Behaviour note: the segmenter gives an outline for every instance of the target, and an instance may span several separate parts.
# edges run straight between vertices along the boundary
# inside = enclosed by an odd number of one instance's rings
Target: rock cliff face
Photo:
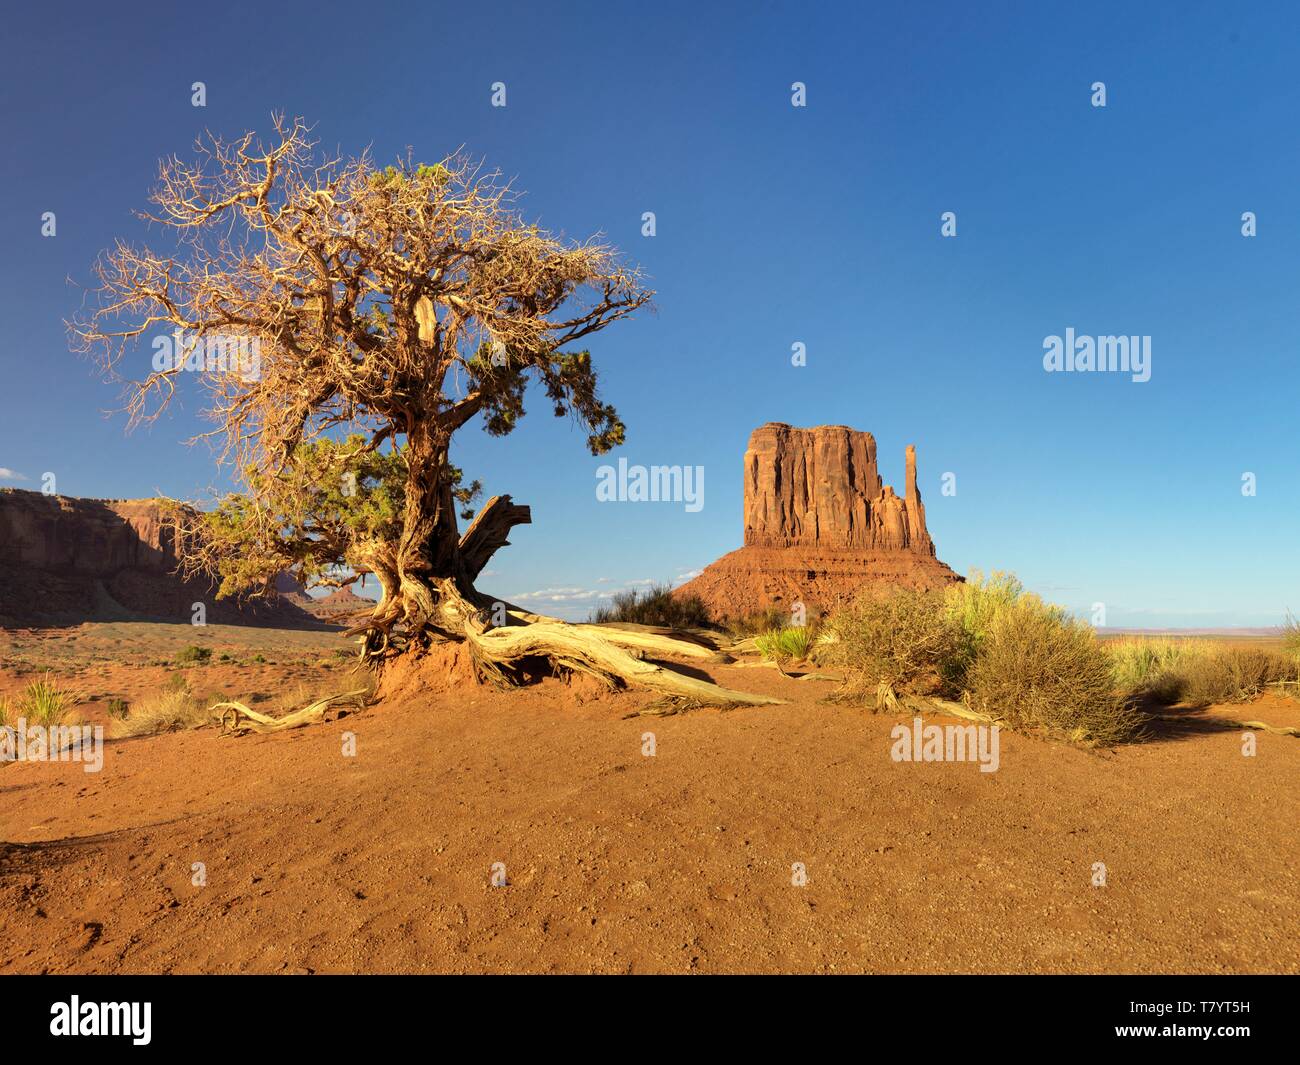
[[[254,605],[217,601],[211,587],[181,580],[174,574],[176,560],[170,533],[157,502],[150,500],[98,500],[64,497],[13,489],[0,489],[0,627],[77,623],[90,620],[161,620],[190,622],[194,602],[204,602],[209,622],[235,624],[316,625],[317,603],[290,582],[275,601]]]
[[[868,584],[935,587],[961,579],[936,557],[917,483],[915,447],[907,446],[905,495],[900,498],[878,475],[876,442],[871,434],[842,426],[799,428],[771,422],[753,431],[744,458],[744,547],[720,559],[679,590],[680,595],[698,594],[718,617],[739,616],[774,604],[787,607],[801,601],[810,612],[828,609]]]

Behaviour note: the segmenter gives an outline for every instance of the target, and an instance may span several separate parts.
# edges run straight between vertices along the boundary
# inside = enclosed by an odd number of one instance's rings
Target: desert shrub
[[[763,657],[780,661],[788,659],[806,659],[813,644],[813,629],[808,626],[788,626],[771,629],[756,636],[755,641],[756,648]]]
[[[995,613],[965,674],[972,707],[1016,729],[1041,731],[1083,743],[1107,745],[1135,738],[1143,719],[1128,699],[1115,691],[1111,657],[1088,626],[1029,594],[1021,594],[1014,602]]]
[[[1022,584],[1013,574],[997,571],[985,576],[980,570],[972,570],[964,583],[950,585],[945,591],[945,604],[949,612],[960,625],[974,652],[986,637],[994,621],[1013,607],[1026,594]]]
[[[16,716],[13,712],[11,700],[6,696],[0,696],[0,728],[7,727],[13,723]]]
[[[208,662],[212,656],[212,649],[190,644],[179,653],[176,658],[176,663],[182,665],[203,664]]]
[[[189,679],[182,674],[176,674],[171,676],[164,682],[163,689],[167,692],[184,692],[189,690]]]
[[[670,585],[652,585],[645,590],[631,589],[615,593],[609,604],[597,607],[591,620],[599,624],[616,622],[641,624],[680,628],[698,627],[711,624],[707,608],[699,596],[675,597]]]
[[[932,690],[943,685],[943,677],[951,672],[951,662],[962,653],[965,638],[960,623],[947,608],[942,592],[897,589],[885,594],[867,594],[833,613],[825,624],[814,648],[817,662],[842,669],[846,673],[844,694],[850,697],[866,692]]]
[[[130,707],[127,701],[121,698],[111,698],[108,702],[107,712],[111,718],[121,720],[127,718],[130,712]]]
[[[1195,703],[1225,703],[1246,701],[1262,693],[1268,685],[1297,680],[1297,668],[1295,660],[1286,655],[1260,647],[1221,645],[1208,649],[1208,653],[1191,657],[1177,672],[1183,683],[1181,699]]]
[[[1043,610],[1063,620],[1068,615],[1062,608],[1046,603],[1026,592],[1021,582],[1013,574],[997,571],[985,576],[979,569],[972,569],[965,582],[948,586],[944,591],[944,606],[951,619],[958,625],[961,633],[960,645],[957,651],[942,663],[942,673],[946,686],[953,690],[964,690],[967,686],[966,674],[998,620],[1015,609],[1022,600],[1029,597]]]
[[[47,727],[63,723],[72,704],[72,695],[56,685],[52,673],[47,673],[45,677],[29,683],[17,701],[16,716],[26,719],[29,724]]]
[[[215,715],[208,710],[209,703],[196,699],[188,690],[164,690],[139,700],[131,706],[129,717],[112,721],[110,728],[114,737],[130,737],[191,729],[213,722]]]
[[[1288,611],[1282,627],[1282,640],[1285,653],[1294,657],[1300,657],[1300,621]]]

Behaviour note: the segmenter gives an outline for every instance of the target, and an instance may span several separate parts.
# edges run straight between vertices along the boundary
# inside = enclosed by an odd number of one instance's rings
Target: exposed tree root
[[[609,687],[641,687],[705,705],[775,705],[783,700],[732,690],[654,663],[651,658],[684,658],[713,663],[726,660],[715,637],[701,630],[679,631],[655,626],[574,624],[531,612],[478,591],[472,583],[496,550],[506,545],[511,528],[530,522],[530,511],[504,495],[490,499],[449,554],[453,562],[436,570],[417,554],[415,562],[398,563],[395,576],[383,581],[386,596],[370,617],[347,633],[361,637],[362,657],[386,661],[411,650],[463,641],[469,649],[474,675],[480,680],[503,687],[514,686],[537,674],[540,660],[546,660],[550,669],[590,675]]]
[[[611,641],[600,626],[540,622],[522,626],[509,626],[481,632],[467,626],[466,634],[478,663],[489,678],[508,683],[512,672],[530,658],[547,658],[557,666],[601,678],[610,683],[621,683],[697,700],[706,705],[766,705],[782,703],[780,699],[737,691],[674,671],[637,657]],[[639,652],[653,648],[665,654],[680,654],[685,642],[639,634]]]
[[[296,728],[322,721],[327,710],[337,702],[365,695],[366,689],[359,689],[354,691],[333,695],[279,718],[273,718],[259,713],[236,701],[218,703],[211,707],[211,711],[220,711],[219,719],[224,731],[238,736],[249,732],[267,733]]]
[[[645,706],[624,716],[624,720],[644,716],[670,716],[717,704],[707,704],[695,699],[678,696],[665,696]],[[721,706],[722,710],[729,706]]]

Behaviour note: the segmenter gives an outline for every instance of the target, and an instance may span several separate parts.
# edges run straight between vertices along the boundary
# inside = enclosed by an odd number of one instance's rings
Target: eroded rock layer
[[[936,557],[917,483],[915,447],[907,446],[905,492],[901,498],[879,477],[875,437],[845,426],[798,428],[771,422],[753,431],[744,458],[743,547],[723,557],[678,591],[682,595],[700,595],[716,617],[734,617],[761,610],[774,603],[786,607],[800,601],[811,611],[825,611],[870,584],[924,588],[941,586],[961,578]]]
[[[289,580],[273,601],[239,605],[229,601],[217,601],[212,587],[178,579],[171,533],[155,500],[98,500],[56,496],[15,489],[0,489],[0,626],[11,627],[75,623],[92,620],[158,620],[190,623],[195,602],[204,602],[207,622],[233,624],[316,625],[323,607]]]

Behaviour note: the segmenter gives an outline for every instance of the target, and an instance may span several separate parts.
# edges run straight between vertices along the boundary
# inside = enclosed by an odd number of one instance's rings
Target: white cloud
[[[597,589],[586,589],[579,587],[556,587],[515,594],[510,597],[513,601],[547,601],[556,602],[579,601],[587,601],[605,596],[607,593]]]
[[[0,467],[0,480],[27,481],[26,477],[16,471],[6,467]]]

